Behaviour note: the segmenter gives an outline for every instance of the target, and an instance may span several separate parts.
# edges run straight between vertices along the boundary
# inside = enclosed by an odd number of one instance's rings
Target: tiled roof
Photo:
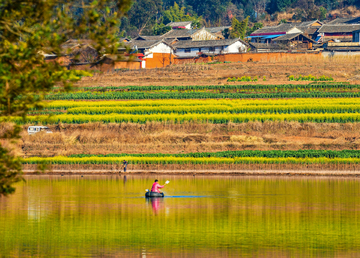
[[[174,44],[173,47],[177,49],[182,48],[194,48],[207,47],[211,47],[228,46],[238,41],[241,41],[243,44],[248,45],[248,44],[243,41],[239,39],[226,39],[222,40],[211,40],[199,41],[185,40],[181,40]]]
[[[212,33],[216,33],[224,31],[226,29],[228,29],[232,26],[224,26],[220,27],[211,27],[205,28],[208,32]]]
[[[327,23],[328,25],[332,24],[330,25],[340,25],[344,24],[351,25],[355,25],[360,24],[360,17],[352,17],[348,18],[338,18]]]
[[[161,43],[163,41],[155,40],[133,40],[128,43],[126,43],[124,44],[132,48],[135,46],[137,46],[138,49],[147,49],[152,47],[156,45]]]
[[[276,26],[268,26],[257,30],[252,33],[251,35],[255,34],[270,33],[277,33],[286,32],[296,27],[295,25],[288,23],[284,23]]]
[[[139,36],[134,39],[135,40],[142,40],[140,39],[147,40],[161,40],[162,38],[162,36]]]
[[[312,24],[317,22],[322,23],[317,20],[311,20],[313,21],[308,21],[302,22],[295,26],[300,27],[308,27],[312,25]]]
[[[303,35],[301,36],[311,41],[314,41],[301,33],[293,33],[291,34],[286,34],[282,36],[275,38],[274,41],[284,41],[291,40],[301,35]]]
[[[184,26],[184,27],[188,25],[192,24],[192,21],[184,21],[182,22],[171,22],[166,25],[167,26],[176,27],[180,27]]]
[[[353,18],[338,18],[325,24],[320,28],[318,32],[321,33],[350,33],[352,32],[360,29],[360,17],[355,17],[357,18],[351,17]]]
[[[335,24],[333,25],[330,23],[322,26],[318,31],[320,33],[350,33],[357,30],[360,30],[360,24],[356,25],[342,24]]]
[[[297,26],[297,28],[305,33],[310,35],[314,34],[318,31],[319,27],[309,27],[301,26]]]
[[[180,29],[176,30],[172,30],[168,32],[161,36],[164,38],[185,38],[190,37],[195,33],[199,31],[200,30],[194,29]]]

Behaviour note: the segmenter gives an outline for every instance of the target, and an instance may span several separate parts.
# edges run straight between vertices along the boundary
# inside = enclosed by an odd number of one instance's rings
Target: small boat
[[[164,193],[161,193],[148,191],[147,193],[146,191],[145,197],[148,198],[157,197],[159,198],[164,197]]]

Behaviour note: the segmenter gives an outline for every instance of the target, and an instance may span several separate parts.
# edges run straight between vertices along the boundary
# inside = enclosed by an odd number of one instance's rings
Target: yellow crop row
[[[197,105],[191,106],[187,105],[176,106],[178,105],[170,106],[138,106],[126,107],[122,106],[120,107],[116,106],[88,107],[82,107],[70,108],[67,110],[67,114],[90,114],[88,115],[119,113],[120,114],[145,114],[168,113],[228,113],[226,112],[235,113],[265,113],[269,112],[271,113],[275,112],[286,113],[317,113],[321,112],[324,113],[328,112],[332,113],[347,112],[354,113],[360,111],[360,104],[349,104],[345,105],[328,103],[322,104],[317,103],[311,104],[305,103],[307,104],[287,105],[256,105],[258,106],[250,105],[246,106],[242,105],[235,105],[231,106],[223,105]]]
[[[176,99],[156,100],[147,100],[111,101],[54,101],[46,104],[46,108],[53,109],[65,109],[77,107],[125,107],[148,106],[156,107],[157,106],[177,106],[214,105],[241,106],[286,105],[313,105],[317,104],[322,105],[360,105],[360,98],[297,98],[295,99],[212,99],[196,100],[188,99],[180,100]]]
[[[28,122],[57,123],[61,122],[64,123],[83,123],[94,122],[117,123],[127,122],[144,123],[148,121],[158,121],[160,122],[169,121],[177,122],[192,121],[218,123],[223,123],[232,122],[239,123],[251,121],[288,121],[311,122],[356,122],[360,121],[360,113],[326,113],[318,114],[314,113],[308,114],[309,113],[286,114],[247,114],[249,113],[241,114],[233,114],[227,113],[215,114],[211,113],[205,114],[173,114],[158,114],[142,115],[120,114],[88,115],[81,114],[77,115],[64,114],[51,116],[32,116],[27,118]],[[13,117],[12,121],[21,123],[23,121],[18,117]]]

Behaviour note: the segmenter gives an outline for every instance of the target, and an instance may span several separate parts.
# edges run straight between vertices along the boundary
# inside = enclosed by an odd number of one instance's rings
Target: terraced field
[[[335,129],[340,124],[357,124],[360,120],[360,85],[352,85],[345,83],[320,83],[304,85],[227,85],[193,86],[161,86],[93,87],[83,88],[74,93],[66,93],[54,92],[46,98],[51,101],[41,110],[32,110],[26,121],[16,117],[12,120],[18,123],[58,125],[65,126],[97,123],[104,124],[138,124],[149,125],[154,134],[166,131],[168,135],[177,134],[175,127],[166,127],[166,125],[196,124],[200,125],[264,123],[282,123],[285,128],[287,123],[295,122],[299,123],[334,124]],[[313,169],[319,166],[332,170],[357,169],[360,164],[360,146],[356,144],[359,133],[355,128],[347,138],[351,143],[351,150],[346,150],[347,143],[338,146],[336,141],[326,150],[286,150],[287,145],[272,144],[273,140],[267,140],[269,136],[255,135],[248,130],[245,132],[226,129],[229,136],[210,136],[216,141],[211,146],[217,150],[228,149],[224,152],[189,152],[195,148],[206,150],[206,146],[171,143],[161,140],[161,136],[150,135],[140,130],[126,136],[117,136],[107,135],[110,140],[113,136],[116,144],[109,147],[104,146],[108,151],[97,152],[90,148],[83,148],[85,140],[81,133],[77,136],[69,136],[69,140],[62,140],[65,132],[57,136],[60,142],[72,142],[80,149],[88,149],[88,152],[77,152],[74,147],[66,147],[72,155],[55,155],[55,157],[32,157],[24,160],[25,166],[30,167],[39,163],[45,163],[55,166],[63,166],[93,169],[103,166],[120,166],[125,158],[134,169],[143,167],[161,169],[169,166],[197,170],[199,165],[208,168],[222,169],[230,166],[234,169],[250,169],[254,167],[266,169],[281,169],[285,168],[296,169]],[[187,126],[186,132],[190,138],[206,139],[208,133],[198,133],[198,127]],[[253,150],[257,146],[269,148],[282,148],[282,150],[266,151],[244,151],[240,149],[250,144]],[[122,137],[134,137],[135,144],[131,152],[125,153],[121,149],[128,150],[128,140]],[[303,130],[309,130],[308,134],[315,134],[323,138],[321,130],[315,133],[312,125],[306,125]],[[98,140],[91,136],[98,145],[107,141],[105,136]],[[168,151],[159,154],[152,151],[155,147],[159,149],[165,149]],[[343,151],[330,150],[335,146]],[[283,135],[287,134],[286,129],[281,129]],[[147,142],[141,148],[139,142]],[[120,151],[113,152],[117,145]],[[100,133],[92,130],[91,134]],[[125,139],[126,144],[120,144]],[[331,132],[330,126],[327,130]],[[226,143],[221,141],[231,141]]]
[[[296,98],[294,99],[261,99],[251,100],[247,99],[241,100],[235,99],[209,99],[201,100],[197,99],[185,100],[151,100],[135,101],[131,100],[127,101],[52,101],[40,114],[34,111],[33,115],[38,115],[28,117],[28,122],[36,122],[45,124],[70,123],[86,123],[93,122],[116,123],[130,122],[134,123],[159,122],[170,122],[181,123],[187,121],[205,122],[212,123],[243,123],[251,121],[285,121],[341,123],[350,122],[356,122],[360,121],[360,98]],[[14,121],[22,122],[20,118],[14,118]],[[46,114],[54,114],[50,118]]]

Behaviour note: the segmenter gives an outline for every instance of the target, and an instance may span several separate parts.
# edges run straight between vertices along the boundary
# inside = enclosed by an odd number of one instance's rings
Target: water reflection
[[[122,177],[118,176],[39,176],[27,177],[27,183],[18,183],[16,194],[7,198],[0,199],[0,254],[5,257],[25,256],[51,257],[56,256],[95,257],[99,256],[122,257],[208,257],[356,257],[360,248],[360,181],[356,178],[254,177],[176,176],[156,177],[160,180],[171,180],[171,184],[166,187],[166,198],[152,198],[144,201],[144,191],[155,179],[151,176],[132,176]]]
[[[164,206],[164,198],[161,198],[153,197],[151,198],[145,198],[147,203],[149,204],[150,202],[153,211],[155,215],[157,215],[159,210],[163,208]]]
[[[125,174],[123,180],[124,184],[124,188],[125,187],[127,179],[126,175]]]

